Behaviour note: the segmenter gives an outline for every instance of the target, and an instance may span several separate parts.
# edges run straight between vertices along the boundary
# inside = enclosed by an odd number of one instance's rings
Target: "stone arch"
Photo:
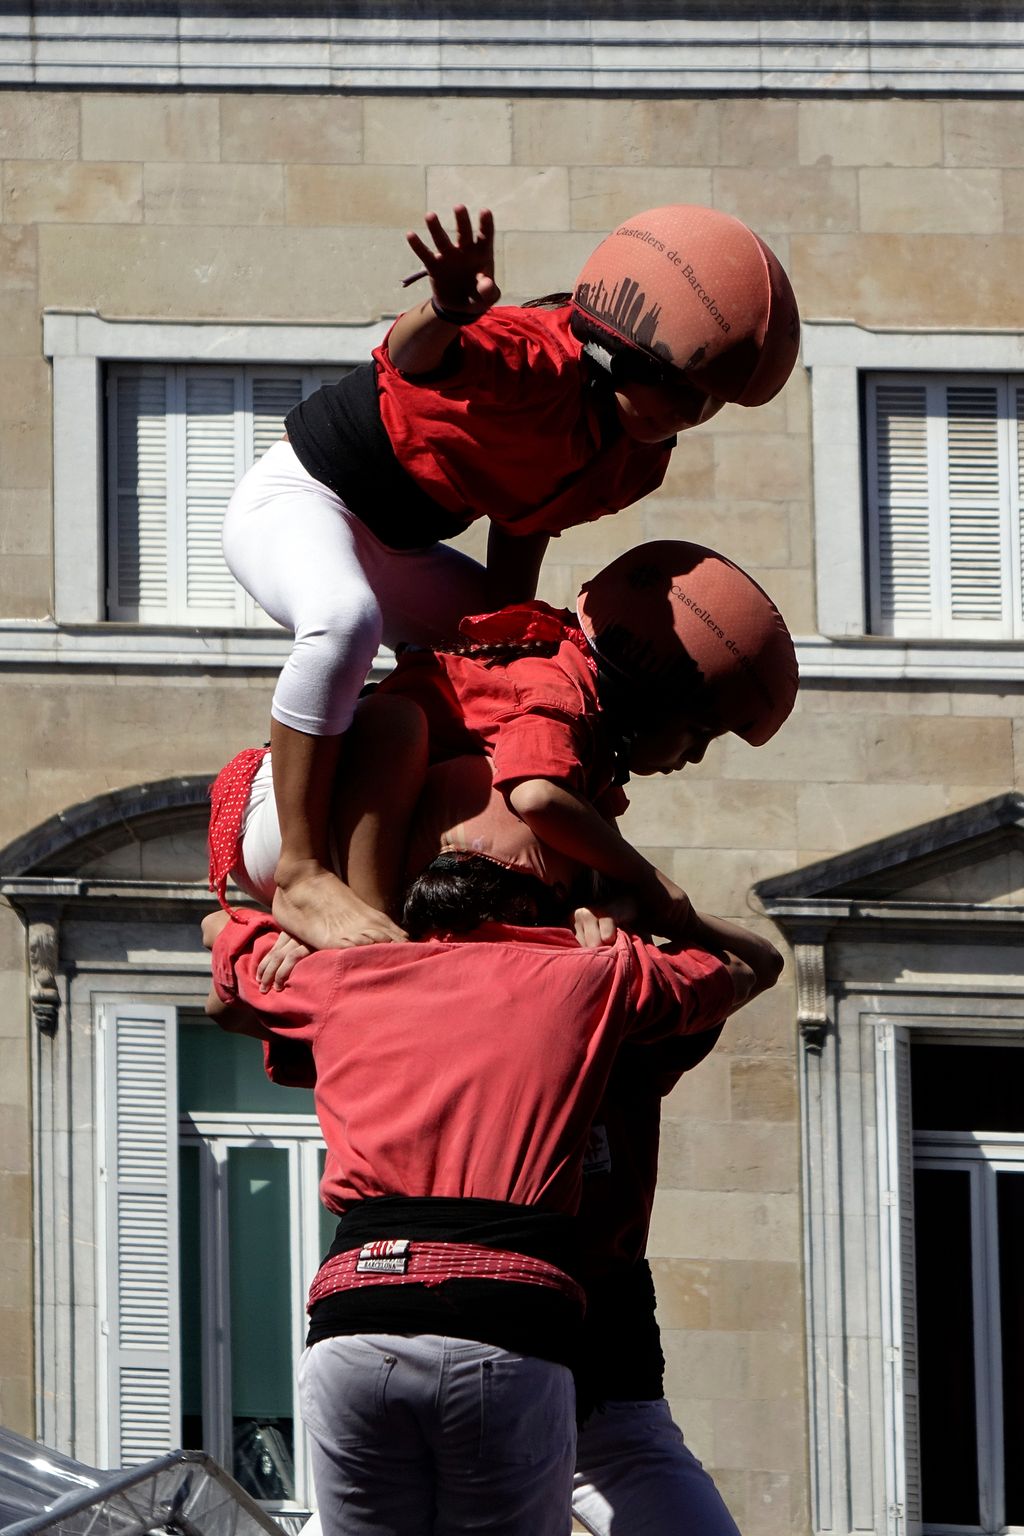
[[[208,811],[209,774],[165,779],[111,791],[57,813],[0,850],[0,882],[19,877],[74,876],[97,868],[107,857],[139,845],[172,836],[205,835]],[[204,871],[200,864],[196,878]]]

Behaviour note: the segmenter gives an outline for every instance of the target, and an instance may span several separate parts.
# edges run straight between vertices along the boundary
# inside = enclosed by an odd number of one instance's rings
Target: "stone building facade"
[[[822,7],[798,23],[777,7],[717,6],[715,18],[680,20],[673,6],[550,6],[483,22],[456,6],[225,6],[191,21],[184,6],[106,6],[7,8],[0,32],[0,352],[0,664],[4,705],[0,953],[5,1068],[0,1078],[0,1422],[100,1462],[146,1446],[130,1404],[160,1342],[111,1343],[111,1289],[124,1266],[108,1153],[116,1145],[122,1021],[190,1030],[204,989],[195,918],[204,910],[202,810],[204,782],[236,748],[261,740],[284,639],[266,626],[129,617],[114,601],[107,526],[118,496],[117,380],[231,378],[239,389],[288,368],[329,371],[364,358],[402,302],[406,228],[457,200],[495,210],[499,281],[508,300],[565,288],[599,237],[627,214],[671,200],[710,203],[751,223],[789,268],[805,322],[802,364],[779,398],[760,410],[729,409],[679,442],[665,486],[637,508],[562,535],[547,556],[540,595],[559,604],[613,554],[643,539],[685,535],[734,555],[772,592],[798,638],[804,683],[795,717],[763,750],[725,739],[683,777],[635,785],[626,833],[711,909],[785,939],[792,957],[781,986],[731,1023],[719,1048],[665,1103],[661,1185],[652,1244],[673,1407],[748,1536],[961,1524],[996,1530],[1018,1496],[1001,1462],[1007,1410],[993,1362],[1011,1379],[1021,1344],[996,1296],[982,1318],[978,1276],[992,1271],[970,1236],[979,1486],[962,1519],[920,1499],[919,1423],[927,1470],[941,1451],[916,1403],[912,1351],[930,1339],[921,1255],[908,1248],[908,1167],[976,1181],[975,1227],[1012,1208],[1019,1125],[919,1125],[904,1103],[911,1060],[928,1095],[927,1050],[998,1051],[1001,1074],[1024,1039],[1019,801],[1024,764],[1020,477],[1024,460],[1020,272],[1024,255],[1024,27],[1011,7]],[[208,1103],[189,1147],[243,1146],[242,1120]],[[304,1132],[257,1132],[308,1172]],[[230,1416],[231,1384],[203,1384],[203,1412]],[[979,1320],[1002,1318],[1004,1351],[977,1346]]]

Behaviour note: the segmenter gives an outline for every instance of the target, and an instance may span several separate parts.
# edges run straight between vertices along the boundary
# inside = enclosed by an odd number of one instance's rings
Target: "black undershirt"
[[[288,437],[304,470],[335,493],[386,546],[393,549],[422,548],[453,537],[469,526],[468,520],[448,511],[421,489],[398,461],[380,415],[376,362],[357,366],[335,384],[323,386],[293,408],[284,421]]]
[[[600,1278],[586,1281],[587,1309],[580,1340],[580,1353],[575,1372],[579,1421],[583,1422],[592,1409],[607,1401],[651,1401],[663,1397],[665,1364],[655,1312],[656,1300],[653,1278],[647,1261],[642,1259],[631,1265],[619,1266]]]

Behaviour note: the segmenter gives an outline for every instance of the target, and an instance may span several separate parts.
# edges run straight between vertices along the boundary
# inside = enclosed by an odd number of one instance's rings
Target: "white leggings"
[[[293,632],[296,641],[276,686],[271,713],[280,723],[310,735],[337,735],[349,728],[358,694],[382,640],[391,645],[406,641],[430,646],[453,636],[462,616],[486,610],[485,571],[479,563],[440,543],[409,551],[388,549],[333,493],[304,470],[289,442],[280,440],[244,476],[229,503],[223,529],[224,556],[233,575],[275,621]]]

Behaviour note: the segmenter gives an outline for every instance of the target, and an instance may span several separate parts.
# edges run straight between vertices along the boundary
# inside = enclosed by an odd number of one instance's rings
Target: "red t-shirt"
[[[523,779],[546,778],[588,797],[608,816],[620,816],[629,804],[622,790],[613,783],[614,757],[598,697],[596,672],[585,637],[570,615],[536,601],[461,621],[460,630],[465,639],[517,645],[528,639],[546,639],[557,647],[553,655],[524,654],[508,660],[487,660],[441,652],[410,650],[399,655],[394,672],[380,684],[380,692],[397,692],[416,701],[427,716],[430,761],[437,762],[478,750],[492,759],[494,788],[507,791]]]
[[[459,333],[453,366],[429,378],[404,376],[391,362],[387,339],[376,351],[380,416],[400,465],[435,501],[467,522],[485,516],[517,533],[554,533],[629,506],[658,487],[664,479],[672,444],[640,445],[617,428],[602,431],[579,341],[569,331],[569,309],[499,307]]]
[[[260,993],[254,972],[280,931],[269,916],[247,911],[225,926],[213,950],[213,982],[222,1001],[242,1000],[258,1011],[269,1041],[303,1041],[312,1048],[316,1069],[316,1105],[328,1154],[320,1193],[327,1208],[342,1213],[356,1201],[380,1195],[478,1197],[572,1213],[578,1204],[585,1144],[621,1041],[651,1042],[716,1026],[733,1004],[732,980],[724,963],[703,951],[661,949],[621,932],[612,946],[583,950],[567,930],[484,926],[467,938],[317,951],[298,963],[283,990]]]

